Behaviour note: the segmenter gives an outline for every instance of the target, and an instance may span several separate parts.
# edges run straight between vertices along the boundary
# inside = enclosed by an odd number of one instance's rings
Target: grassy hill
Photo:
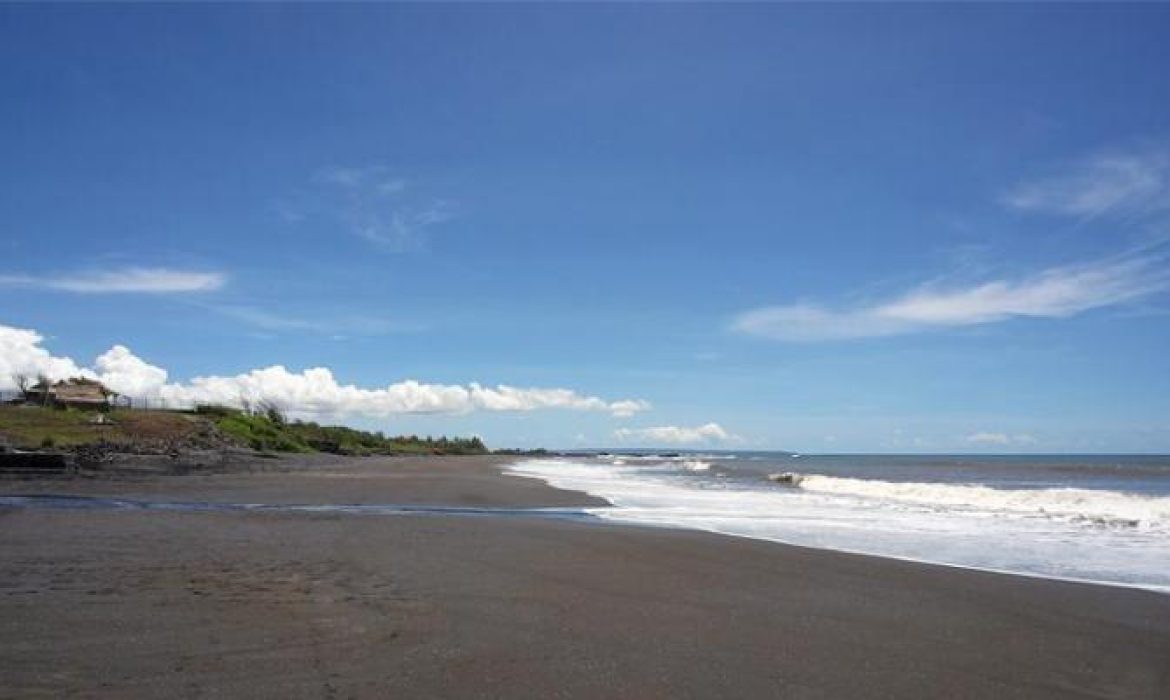
[[[368,432],[340,426],[323,426],[313,422],[288,421],[276,410],[254,413],[223,407],[201,407],[194,411],[153,411],[113,410],[107,413],[24,406],[0,405],[0,439],[19,449],[71,448],[102,443],[113,444],[131,451],[153,452],[187,448],[212,448],[232,445],[264,451],[289,452],[327,452],[339,454],[482,454],[489,452],[479,438],[438,438],[410,436],[386,436],[379,432]]]
[[[124,444],[142,444],[167,441],[184,441],[198,436],[208,423],[194,415],[175,412],[135,411],[117,410],[102,414],[85,411],[7,405],[0,407],[0,435],[13,447],[24,449],[56,447],[65,448],[101,442]],[[94,422],[99,415],[103,416],[103,423]]]

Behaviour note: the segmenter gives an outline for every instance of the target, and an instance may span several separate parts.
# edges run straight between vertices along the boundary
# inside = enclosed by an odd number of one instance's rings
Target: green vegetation
[[[236,442],[260,451],[297,452],[303,453],[315,451],[297,433],[287,430],[287,426],[273,421],[265,415],[245,413],[239,410],[214,419],[216,427],[225,435],[234,438]]]
[[[101,442],[123,444],[164,441],[182,441],[199,432],[200,421],[193,416],[179,413],[166,412],[115,410],[105,413],[74,409],[67,409],[29,405],[0,405],[0,440],[20,449],[68,448]]]
[[[35,406],[0,406],[0,437],[15,447],[26,449],[68,448],[98,443],[157,448],[169,446],[213,447],[227,443],[264,451],[297,453],[318,452],[352,455],[387,454],[487,454],[488,450],[478,436],[469,439],[444,437],[392,436],[345,427],[320,425],[314,422],[288,421],[278,408],[265,404],[248,411],[222,406],[200,406],[192,411],[148,411],[114,410],[99,418],[97,413],[71,409],[58,409]]]
[[[254,449],[287,452],[322,452],[351,455],[390,454],[445,454],[449,455],[486,454],[488,450],[478,436],[468,439],[461,438],[404,436],[387,437],[381,432],[369,432],[341,426],[323,426],[315,422],[289,421],[278,407],[267,403],[262,403],[245,411],[221,406],[200,406],[195,409],[196,414],[211,417],[221,432]]]
[[[449,455],[486,454],[488,450],[478,436],[468,439],[461,438],[404,436],[387,437],[381,432],[369,432],[341,426],[323,426],[315,422],[288,421],[280,411],[271,405],[265,405],[255,412],[247,412],[219,407],[198,407],[195,412],[215,416],[215,424],[224,433],[255,449],[288,452],[323,452],[352,455],[385,454],[445,454]]]
[[[367,432],[339,426],[322,426],[313,422],[294,422],[284,427],[288,430],[303,437],[306,444],[319,451],[347,454],[444,454],[451,455],[486,454],[488,450],[479,437],[463,438],[403,436],[386,437],[382,432]]]

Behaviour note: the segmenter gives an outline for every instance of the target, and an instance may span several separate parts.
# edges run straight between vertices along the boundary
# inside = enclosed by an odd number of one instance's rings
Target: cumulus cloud
[[[733,441],[738,438],[716,423],[712,422],[703,425],[694,427],[664,426],[641,428],[621,428],[614,431],[613,435],[618,441],[657,444],[686,444]]]
[[[15,387],[14,376],[21,375],[33,378],[43,374],[53,378],[59,378],[83,375],[82,368],[69,357],[54,357],[41,344],[43,337],[34,330],[16,328],[0,325],[0,388],[11,389]]]
[[[487,387],[474,383],[463,385],[430,384],[409,380],[378,388],[364,388],[339,383],[328,368],[312,368],[295,373],[277,365],[233,376],[198,377],[186,384],[171,384],[160,387],[157,393],[162,399],[179,404],[209,403],[232,404],[267,401],[292,411],[314,414],[357,414],[381,416],[403,413],[466,413],[474,411],[527,411],[558,408],[576,410],[609,412],[617,416],[628,415],[630,401],[609,402],[597,397],[582,395],[569,389],[553,388],[521,388],[502,385]],[[643,402],[636,402],[640,411],[649,406]]]
[[[106,386],[126,396],[151,396],[166,384],[168,374],[166,370],[148,363],[134,355],[128,348],[122,345],[116,345],[96,359],[94,364],[96,377]]]
[[[495,411],[525,411],[540,408],[568,408],[580,410],[609,412],[618,417],[626,417],[649,409],[649,404],[641,400],[623,400],[608,402],[597,397],[583,396],[569,389],[524,389],[501,385],[494,387],[483,387],[473,382],[468,388],[470,401],[475,407]]]
[[[44,275],[16,274],[0,275],[0,285],[53,290],[87,294],[131,293],[149,294],[163,294],[216,291],[226,284],[227,276],[222,272],[181,270],[166,268],[151,268],[129,267],[112,270],[94,270]]]
[[[924,285],[890,301],[844,309],[833,309],[811,304],[801,304],[763,307],[741,313],[732,320],[731,328],[738,332],[785,341],[821,341],[896,335],[941,328],[993,323],[1021,317],[1064,318],[1094,309],[1118,305],[1170,288],[1170,276],[1157,256],[1147,255],[1074,266],[1055,267],[1015,280],[995,280],[971,286],[943,288],[938,285]]]
[[[1112,212],[1123,214],[1145,214],[1170,208],[1170,149],[1153,148],[1142,151],[1118,152],[1103,154],[1077,162],[1062,172],[1051,176],[1018,184],[1003,196],[1003,200],[1008,206],[1020,210],[1071,216],[1092,217]]]
[[[329,368],[310,368],[296,373],[278,365],[230,376],[203,376],[184,383],[168,383],[168,372],[137,357],[125,346],[117,345],[96,359],[93,368],[80,366],[69,358],[57,358],[42,346],[44,338],[35,331],[0,325],[0,388],[14,388],[13,377],[18,374],[34,377],[42,373],[54,379],[78,376],[98,379],[115,391],[128,396],[161,399],[176,407],[207,403],[239,406],[248,403],[270,402],[294,414],[317,415],[357,414],[375,416],[414,413],[466,413],[476,411],[528,411],[551,409],[604,412],[621,417],[649,409],[648,402],[631,399],[611,401],[562,388],[524,388],[501,385],[494,386],[429,384],[408,380],[376,388],[365,388],[338,382]]]
[[[966,436],[965,441],[971,444],[986,446],[1018,446],[1035,444],[1037,441],[1033,436],[1025,434],[1010,435],[1005,433],[997,432],[977,432]]]

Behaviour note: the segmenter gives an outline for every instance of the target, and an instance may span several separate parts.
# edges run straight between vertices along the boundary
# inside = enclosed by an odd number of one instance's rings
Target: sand
[[[914,698],[1170,698],[1170,595],[959,570],[682,531],[523,518],[216,512],[190,513],[0,509],[0,697],[492,698]],[[397,503],[506,506],[593,504],[592,499],[500,473],[498,458],[432,458],[311,463],[283,472],[35,483],[0,482],[0,493],[52,492],[187,501],[294,503]]]

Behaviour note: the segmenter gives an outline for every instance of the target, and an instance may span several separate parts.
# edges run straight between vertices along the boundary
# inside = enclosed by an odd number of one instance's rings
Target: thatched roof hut
[[[110,397],[116,394],[97,380],[77,377],[58,381],[47,386],[43,380],[25,391],[26,400],[33,403],[50,404],[55,406],[85,408],[104,408],[108,406]]]

